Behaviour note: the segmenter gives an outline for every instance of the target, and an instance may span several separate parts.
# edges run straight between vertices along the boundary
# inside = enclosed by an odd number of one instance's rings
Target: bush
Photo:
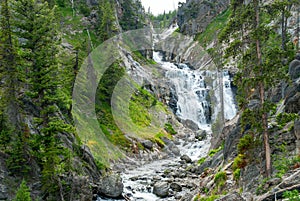
[[[280,113],[276,116],[276,120],[279,126],[283,127],[284,126],[289,122],[294,120],[298,118],[299,116],[298,114],[292,113]]]
[[[233,175],[233,179],[236,181],[238,181],[240,177],[240,175],[241,169],[237,168],[238,169],[234,170]]]
[[[17,190],[16,197],[12,200],[15,201],[31,201],[30,192],[29,188],[27,187],[26,182],[24,179],[20,185],[19,189]]]
[[[223,149],[223,146],[221,146],[217,149],[214,149],[210,150],[208,155],[211,157],[212,157],[221,150]]]
[[[287,199],[289,201],[300,201],[299,192],[296,190],[292,190],[294,191],[285,191],[283,194],[283,198]]]
[[[220,187],[224,186],[227,178],[226,172],[222,171],[221,171],[217,173],[214,178],[214,181],[218,187]]]
[[[203,157],[198,160],[198,165],[200,165],[204,163],[206,159],[207,158]]]
[[[178,134],[177,133],[174,129],[172,125],[170,123],[166,123],[164,126],[164,129],[169,133],[172,135]]]
[[[238,169],[240,169],[244,168],[247,164],[245,157],[243,154],[239,154],[234,160],[233,165],[233,167],[232,167],[234,171]]]

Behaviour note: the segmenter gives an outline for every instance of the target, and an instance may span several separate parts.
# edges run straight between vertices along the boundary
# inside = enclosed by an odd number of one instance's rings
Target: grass
[[[228,8],[227,10],[218,15],[207,27],[204,32],[200,33],[196,36],[196,40],[204,47],[207,47],[218,35],[224,26],[227,22],[228,19],[231,12]]]

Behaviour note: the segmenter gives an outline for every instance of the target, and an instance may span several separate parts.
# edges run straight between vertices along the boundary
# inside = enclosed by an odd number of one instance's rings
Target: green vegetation
[[[177,133],[174,129],[172,125],[173,124],[168,123],[165,123],[164,128],[166,131],[172,135],[178,134]]]
[[[211,149],[208,154],[210,157],[214,157],[213,156],[224,148],[223,145],[221,146],[217,149]]]
[[[227,10],[217,16],[207,27],[202,33],[197,34],[195,39],[204,47],[205,47],[211,43],[215,39],[216,39],[221,30],[225,27],[224,26],[227,22],[231,13],[231,11],[232,10],[228,9]]]
[[[276,147],[280,150],[280,154],[275,154],[272,156],[273,160],[273,165],[275,169],[275,176],[279,178],[283,178],[281,177],[288,171],[294,168],[300,167],[300,156],[290,156],[286,148],[286,145],[284,144],[281,145]]]
[[[17,190],[15,198],[14,197],[13,201],[31,201],[30,193],[30,189],[27,187],[26,182],[25,180],[22,180],[22,183],[20,185],[18,190]]]
[[[233,174],[233,178],[236,182],[237,181],[240,179],[240,175],[241,169],[238,168],[234,170]]]
[[[288,123],[295,120],[295,119],[299,118],[299,115],[294,113],[281,113],[276,116],[276,121],[279,127],[282,128]]]
[[[200,165],[204,163],[206,159],[206,157],[203,157],[199,159],[197,163],[199,164],[197,165]]]
[[[221,188],[225,185],[227,178],[227,176],[225,171],[221,171],[217,173],[216,174],[214,178],[214,183],[218,186],[216,187]]]
[[[296,190],[292,190],[294,191],[285,191],[283,194],[283,198],[287,200],[288,201],[300,201],[300,199],[299,192]]]
[[[247,163],[245,156],[246,155],[241,154],[237,154],[239,155],[234,159],[233,165],[232,167],[234,171],[238,169],[242,169],[242,168],[246,167]]]

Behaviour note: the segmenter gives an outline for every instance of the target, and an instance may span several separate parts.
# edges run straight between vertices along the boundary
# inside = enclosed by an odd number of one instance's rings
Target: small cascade
[[[231,86],[231,79],[230,75],[228,71],[223,71],[223,87],[224,105],[224,116],[226,120],[231,120],[236,115],[237,111],[236,106],[235,108],[235,104],[234,95]]]

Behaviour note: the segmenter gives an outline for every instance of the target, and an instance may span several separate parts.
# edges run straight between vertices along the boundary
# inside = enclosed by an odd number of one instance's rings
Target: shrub
[[[244,168],[247,164],[245,157],[243,154],[239,154],[234,160],[233,165],[233,167],[232,167],[234,171],[238,169],[240,169]]]
[[[214,181],[218,187],[220,187],[224,186],[227,178],[226,172],[222,171],[221,171],[217,173],[214,178]]]
[[[26,182],[24,179],[20,185],[19,189],[17,190],[16,197],[12,200],[15,201],[31,201],[30,192],[29,188],[27,187]]]
[[[217,149],[214,149],[210,150],[208,155],[211,157],[212,157],[221,150],[224,148],[221,146]]]
[[[300,201],[299,192],[296,190],[292,190],[294,191],[285,191],[283,194],[283,198],[287,199],[289,201]]]
[[[233,175],[234,180],[237,181],[238,181],[240,177],[240,173],[241,169],[237,168],[238,169],[234,170]]]
[[[200,165],[204,163],[206,159],[207,158],[203,157],[198,160],[198,165]]]
[[[169,133],[172,135],[178,134],[177,133],[174,129],[172,125],[170,123],[166,123],[164,126],[164,129]]]

